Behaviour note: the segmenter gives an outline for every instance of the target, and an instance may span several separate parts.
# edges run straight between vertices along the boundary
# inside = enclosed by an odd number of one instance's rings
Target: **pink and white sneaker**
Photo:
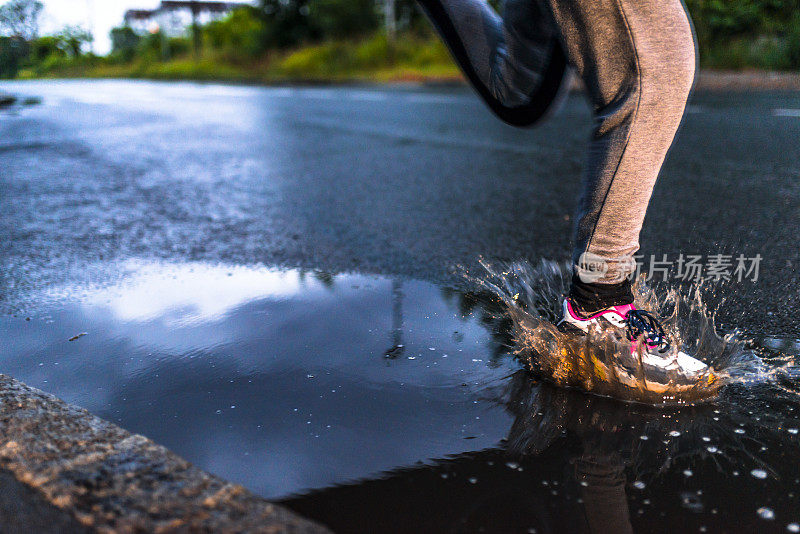
[[[661,323],[649,312],[637,309],[633,304],[613,306],[584,317],[577,313],[570,299],[566,297],[563,302],[563,317],[557,326],[561,332],[583,334],[588,333],[591,328],[605,329],[612,328],[631,342],[631,354],[620,354],[617,363],[631,374],[636,375],[637,368],[641,368],[645,375],[648,383],[659,384],[665,387],[690,385],[707,377],[711,371],[706,364],[680,350],[672,350]],[[642,358],[638,359],[638,348],[643,343]]]

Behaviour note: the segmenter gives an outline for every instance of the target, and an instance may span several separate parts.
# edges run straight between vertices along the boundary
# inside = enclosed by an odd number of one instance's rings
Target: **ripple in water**
[[[735,332],[722,336],[717,333],[714,322],[715,313],[704,303],[702,286],[688,290],[661,286],[656,290],[641,279],[634,284],[635,303],[637,307],[654,312],[661,320],[672,346],[666,357],[676,358],[679,349],[710,365],[709,369],[690,384],[678,380],[677,372],[671,376],[667,385],[649,380],[639,363],[633,373],[619,364],[619,355],[631,352],[630,341],[619,339],[611,329],[590,331],[586,337],[561,333],[555,326],[560,317],[560,302],[569,289],[570,266],[544,260],[535,267],[526,262],[490,263],[481,259],[485,272],[478,277],[466,272],[467,278],[481,286],[503,302],[506,315],[513,321],[514,353],[534,373],[560,386],[570,387],[623,400],[663,406],[676,406],[707,401],[715,398],[723,387],[732,383],[770,382],[774,384],[795,384],[798,374],[792,358],[767,362],[747,348],[751,342],[743,339]]]

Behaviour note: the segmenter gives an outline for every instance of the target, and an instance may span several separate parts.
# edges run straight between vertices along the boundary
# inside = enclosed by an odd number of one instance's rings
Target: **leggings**
[[[483,0],[419,0],[427,12],[447,15],[450,31],[442,31],[442,18],[434,22],[472,84],[491,107],[513,116],[507,122],[515,123],[513,113],[531,108],[543,91],[551,91],[553,66],[561,53],[582,79],[592,106],[594,124],[582,181],[582,190],[575,219],[573,264],[582,281],[603,284],[621,283],[635,271],[634,254],[639,250],[639,236],[656,179],[680,123],[695,78],[696,50],[692,26],[681,0],[506,0],[502,17]]]

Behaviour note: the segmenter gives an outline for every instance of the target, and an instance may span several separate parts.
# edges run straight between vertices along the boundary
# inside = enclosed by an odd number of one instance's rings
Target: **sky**
[[[41,33],[45,34],[57,31],[65,25],[79,25],[91,31],[95,38],[93,46],[95,53],[103,55],[109,52],[111,47],[109,32],[113,27],[122,25],[124,12],[129,9],[153,9],[159,5],[160,0],[41,0],[45,6],[41,21]]]

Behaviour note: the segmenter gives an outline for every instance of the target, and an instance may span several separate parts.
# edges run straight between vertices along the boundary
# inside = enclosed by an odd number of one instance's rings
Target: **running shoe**
[[[430,19],[468,81],[485,103],[496,116],[508,124],[519,127],[531,127],[556,109],[563,100],[568,91],[570,79],[567,58],[558,39],[553,36],[546,51],[549,57],[543,62],[537,75],[540,80],[538,87],[529,94],[525,104],[513,106],[505,105],[481,79],[467,51],[467,47],[453,20],[454,16],[468,17],[481,15],[459,12],[470,6],[450,0],[418,0],[419,4]],[[470,36],[473,38],[491,40],[490,36]],[[535,20],[530,25],[535,28]]]
[[[557,327],[561,332],[585,335],[592,329],[606,331],[610,328],[619,339],[627,339],[631,344],[631,351],[621,351],[614,356],[613,370],[621,382],[631,387],[644,387],[655,392],[677,391],[684,388],[695,386],[702,382],[713,383],[718,378],[709,366],[686,353],[670,346],[663,327],[653,314],[636,308],[633,304],[614,306],[602,310],[585,317],[578,313],[570,299],[566,297],[563,302],[563,316]]]

